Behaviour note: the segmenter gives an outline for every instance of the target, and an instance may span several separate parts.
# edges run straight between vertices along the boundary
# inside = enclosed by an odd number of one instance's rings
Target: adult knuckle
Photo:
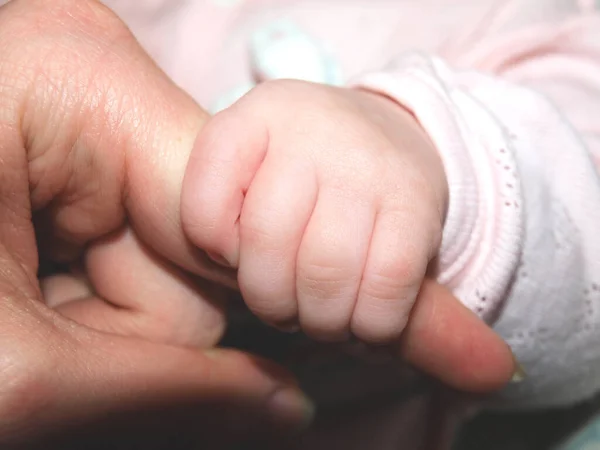
[[[31,38],[38,37],[46,38],[59,35],[72,37],[85,35],[100,37],[106,33],[121,32],[125,31],[126,27],[114,12],[97,0],[13,0],[5,11],[6,17],[10,26],[10,32]]]
[[[0,50],[3,56],[0,62],[0,79],[3,84],[9,84],[14,95],[24,94],[28,97],[42,98],[48,103],[64,97],[63,103],[76,104],[85,90],[89,90],[98,73],[105,73],[107,56],[115,46],[115,42],[133,38],[128,29],[114,13],[99,2],[90,0],[14,0],[0,17],[0,33],[10,36],[10,39],[0,39]]]
[[[101,2],[97,0],[54,0],[50,2],[41,2],[46,4],[46,15],[53,19],[54,23],[50,22],[50,25],[56,25],[67,26],[69,31],[76,30],[89,35],[99,35],[111,34],[116,32],[121,33],[125,32],[126,26],[113,11]]]
[[[221,316],[216,314],[205,314],[201,316],[192,312],[183,313],[181,312],[176,313],[167,311],[166,308],[147,318],[143,322],[136,324],[137,328],[136,333],[143,337],[147,337],[159,343],[182,346],[202,347],[206,347],[214,345],[218,342],[224,333],[225,329],[225,323]]]
[[[34,207],[47,201],[48,191],[61,191],[57,186],[47,190],[47,173],[53,170],[66,175],[57,183],[77,187],[80,181],[87,181],[90,173],[101,163],[96,159],[86,157],[87,142],[82,136],[93,133],[95,137],[100,133],[116,140],[117,130],[113,124],[128,124],[128,111],[136,110],[132,95],[125,95],[112,84],[116,74],[128,73],[117,54],[124,40],[135,42],[127,28],[112,11],[99,2],[90,0],[17,0],[15,4],[0,17],[0,33],[9,35],[11,39],[0,39],[0,89],[4,113],[11,116],[15,135],[19,134],[28,153]],[[97,200],[99,192],[97,183],[84,183],[90,201]],[[64,170],[75,164],[82,167],[76,171]]]

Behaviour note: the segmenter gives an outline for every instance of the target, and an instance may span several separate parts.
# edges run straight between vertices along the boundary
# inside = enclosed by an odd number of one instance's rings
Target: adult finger
[[[194,278],[158,256],[142,243],[129,228],[125,228],[94,243],[86,252],[86,266],[89,283],[95,288],[94,292],[58,306],[57,310],[78,322],[96,329],[126,335],[143,337],[157,342],[187,346],[202,347],[214,346],[221,339],[225,326],[224,307],[226,295],[224,288]]]
[[[129,438],[142,441],[149,437],[164,439],[178,427],[178,438],[186,437],[199,445],[213,445],[217,448],[236,439],[245,439],[257,432],[290,431],[308,422],[312,413],[311,407],[287,374],[265,362],[237,352],[225,351],[200,352],[150,343],[146,341],[101,334],[82,329],[73,332],[73,325],[57,316],[54,330],[46,323],[35,333],[29,333],[27,342],[14,343],[13,339],[26,337],[11,335],[11,345],[3,338],[3,359],[0,372],[1,387],[0,392],[0,441],[9,448],[26,442],[48,448],[49,439],[93,444],[95,438],[103,442],[117,429],[130,434]],[[123,439],[122,434],[113,439]]]
[[[31,192],[31,208],[41,231],[41,246],[60,259],[74,259],[87,243],[119,228],[127,218],[137,233],[153,250],[188,270],[232,284],[235,275],[216,268],[205,255],[189,243],[183,232],[180,221],[180,202],[181,186],[187,161],[197,135],[208,115],[186,94],[173,84],[146,54],[119,18],[99,2],[91,0],[15,0],[0,8],[0,84],[9,88],[0,90],[2,110],[2,155],[5,163],[22,158],[28,174],[23,182]]]
[[[408,361],[418,368],[457,389],[473,392],[484,392],[499,389],[511,380],[516,370],[514,357],[509,347],[492,329],[458,301],[448,290],[434,281],[426,280],[421,289],[409,321],[400,341],[399,352]]]

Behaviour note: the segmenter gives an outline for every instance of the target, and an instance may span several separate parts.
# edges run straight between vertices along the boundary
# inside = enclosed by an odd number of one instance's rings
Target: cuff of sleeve
[[[369,90],[391,98],[413,113],[430,137],[438,150],[444,166],[449,185],[449,204],[439,257],[436,263],[436,273],[438,281],[449,287],[465,305],[489,323],[493,321],[509,286],[519,260],[522,232],[521,196],[516,164],[510,140],[502,128],[488,111],[453,82],[453,75],[441,61],[419,54],[410,54],[395,63],[394,67],[385,72],[366,74],[352,83],[352,87]]]

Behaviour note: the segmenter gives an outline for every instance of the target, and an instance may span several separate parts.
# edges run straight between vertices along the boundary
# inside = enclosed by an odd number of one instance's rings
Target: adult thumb
[[[190,349],[153,344],[147,341],[104,334],[63,322],[58,316],[55,323],[61,331],[46,335],[48,352],[38,345],[22,346],[13,361],[17,364],[1,375],[10,377],[8,395],[0,404],[1,431],[0,436],[8,448],[139,448],[168,448],[184,443],[191,448],[221,448],[240,441],[286,433],[307,425],[313,414],[312,406],[286,372],[271,363],[240,352],[225,350],[197,351]]]
[[[468,309],[447,289],[433,280],[427,279],[423,284],[398,348],[401,355],[411,364],[454,388],[475,393],[485,393],[500,389],[518,374],[520,370],[508,345],[494,330]]]

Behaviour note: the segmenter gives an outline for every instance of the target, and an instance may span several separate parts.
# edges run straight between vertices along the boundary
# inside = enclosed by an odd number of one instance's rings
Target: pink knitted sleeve
[[[439,280],[451,287],[460,299],[499,331],[516,353],[529,375],[526,383],[508,388],[502,395],[512,405],[534,406],[563,404],[584,399],[600,389],[600,184],[597,166],[600,155],[600,17],[590,14],[552,25],[539,25],[510,33],[484,45],[475,45],[463,61],[468,69],[454,69],[437,57],[419,53],[403,55],[384,71],[367,74],[356,82],[358,86],[385,94],[412,111],[431,136],[445,164],[450,187],[450,205],[437,269]]]

